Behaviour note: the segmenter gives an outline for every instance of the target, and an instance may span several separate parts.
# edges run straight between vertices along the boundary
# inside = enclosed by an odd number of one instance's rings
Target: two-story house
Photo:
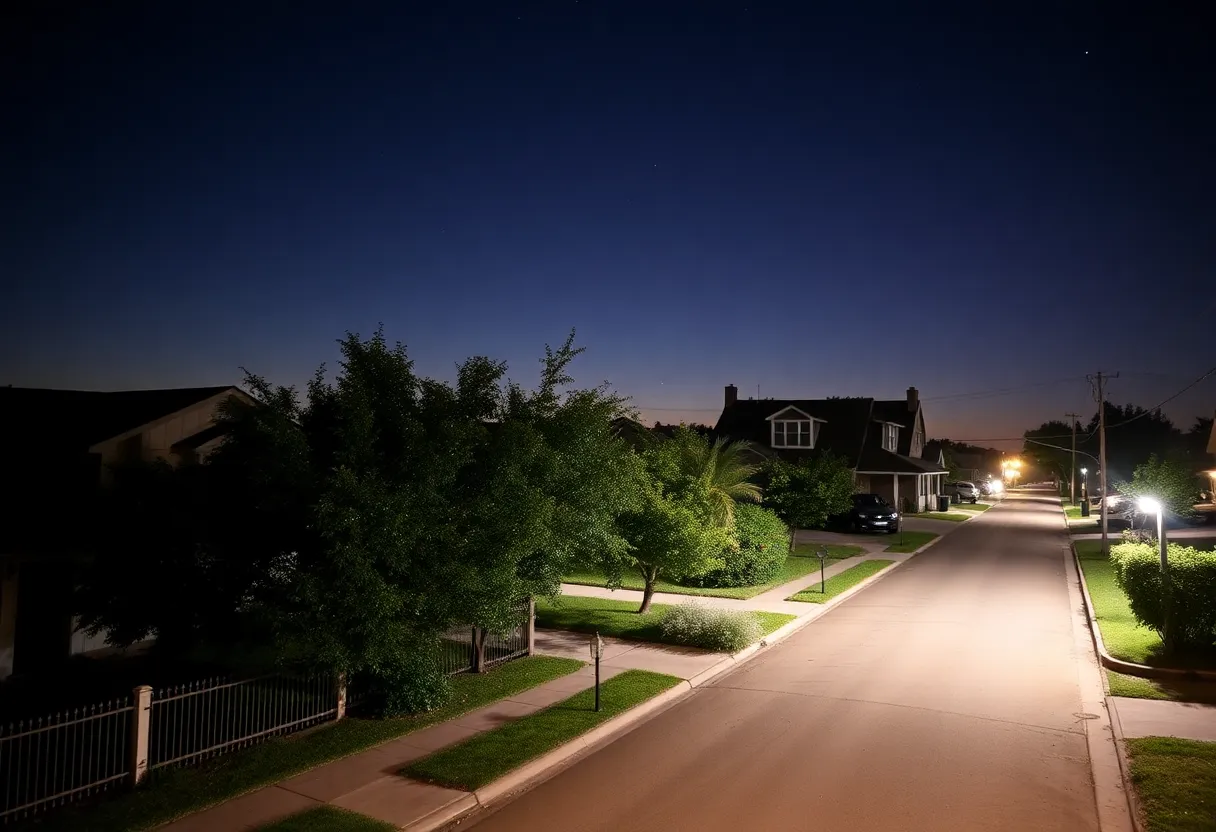
[[[938,459],[923,459],[926,441],[923,409],[916,388],[908,388],[906,400],[880,400],[862,397],[797,400],[739,399],[735,385],[725,387],[724,406],[714,432],[732,440],[748,440],[762,456],[776,456],[795,461],[804,456],[829,451],[845,459],[853,469],[857,492],[877,493],[904,511],[921,511],[933,507],[945,481],[947,472]]]
[[[233,396],[248,398],[235,386],[107,392],[0,387],[0,430],[8,442],[0,488],[0,679],[25,670],[34,670],[72,655],[105,648],[103,638],[90,638],[76,629],[71,613],[72,563],[87,555],[96,523],[105,521],[94,513],[97,490],[107,483],[110,464],[163,458],[176,465],[201,460],[223,440],[215,421],[220,403]]]

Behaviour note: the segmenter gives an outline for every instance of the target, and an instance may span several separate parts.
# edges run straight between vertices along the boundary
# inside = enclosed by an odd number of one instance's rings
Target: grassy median
[[[894,536],[895,543],[886,547],[885,551],[891,553],[910,553],[915,551],[940,536],[936,533],[920,531],[904,531]]]
[[[645,641],[665,642],[660,625],[671,605],[653,604],[645,615],[637,613],[641,601],[622,601],[589,597],[564,595],[556,599],[536,599],[536,623],[539,627],[591,633],[598,631],[601,635]],[[765,635],[774,631],[795,617],[787,614],[752,611]]]
[[[1110,654],[1116,658],[1144,665],[1155,658],[1161,647],[1161,640],[1156,632],[1139,624],[1133,615],[1127,597],[1116,582],[1113,565],[1101,550],[1101,542],[1094,540],[1074,541],[1074,544],[1105,647]]]
[[[587,732],[611,718],[625,712],[680,683],[679,678],[640,670],[629,670],[604,682],[601,686],[601,712],[594,711],[594,691],[588,689],[548,708],[484,733],[411,764],[401,772],[410,777],[440,785],[472,791],[488,784],[549,751]]]
[[[149,829],[315,767],[446,720],[568,674],[585,665],[574,659],[536,656],[510,661],[484,674],[462,674],[452,679],[452,699],[440,709],[410,717],[391,719],[365,719],[353,717],[307,733],[274,739],[244,750],[225,755],[195,767],[160,771],[145,786],[90,806],[67,809],[33,820],[28,827],[43,832],[55,832],[86,829],[92,832],[135,832]]]
[[[1146,829],[1150,832],[1210,832],[1216,828],[1216,743],[1157,737],[1127,740],[1127,746],[1131,760],[1131,777],[1145,811]]]
[[[963,511],[973,513],[978,513],[991,509],[993,504],[979,503],[961,503],[952,505],[950,511]]]
[[[655,587],[657,592],[695,596],[740,599],[749,599],[768,590],[799,579],[819,568],[819,560],[815,554],[816,548],[805,544],[800,544],[784,563],[778,576],[773,581],[751,586],[716,588],[687,586],[660,580]],[[607,587],[607,579],[601,570],[588,567],[576,570],[563,577],[563,582],[572,584]],[[832,562],[860,554],[864,551],[861,547],[850,545],[828,545],[828,560]],[[645,585],[640,573],[635,570],[629,570],[625,575],[620,588],[641,591]]]
[[[820,583],[816,582],[786,600],[815,603],[824,603],[891,565],[895,561],[887,560],[867,560],[826,580],[823,593],[820,589]]]
[[[962,522],[971,518],[972,514],[957,511],[953,509],[949,512],[928,512],[916,515],[921,518],[952,522]]]

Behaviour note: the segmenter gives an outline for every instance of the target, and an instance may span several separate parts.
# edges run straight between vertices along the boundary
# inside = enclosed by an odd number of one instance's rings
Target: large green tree
[[[228,437],[197,474],[225,487],[223,520],[201,530],[181,522],[164,531],[180,536],[179,559],[190,566],[168,572],[177,581],[209,564],[250,564],[209,610],[233,609],[270,637],[278,655],[329,669],[392,678],[426,649],[438,633],[459,622],[495,631],[514,623],[519,599],[559,591],[561,571],[586,551],[619,557],[628,549],[616,520],[640,505],[640,464],[627,445],[612,431],[612,420],[624,413],[623,401],[604,388],[574,389],[567,369],[578,354],[571,339],[545,354],[536,390],[506,381],[504,364],[479,357],[462,363],[453,383],[418,376],[402,345],[390,346],[379,332],[368,340],[352,334],[341,341],[341,368],[332,383],[318,370],[302,402],[295,391],[250,375],[246,385],[257,404],[231,402],[221,420]],[[132,627],[116,612],[135,605],[97,605],[88,589],[105,569],[124,571],[117,546],[110,546],[88,576],[81,606],[91,627],[121,633],[124,642],[140,631],[162,633],[162,621],[146,618]],[[216,625],[224,617],[194,609],[182,641],[205,642],[224,635]],[[195,607],[187,587],[166,588],[184,610]],[[154,585],[161,576],[149,557],[140,580]]]
[[[1194,505],[1197,501],[1200,488],[1195,471],[1189,463],[1182,459],[1167,459],[1152,455],[1147,461],[1136,467],[1133,477],[1130,481],[1117,483],[1118,490],[1134,497],[1150,497],[1157,500],[1172,514],[1186,518],[1194,515]]]
[[[796,464],[779,459],[771,461],[765,466],[764,505],[774,511],[791,529],[791,542],[795,530],[823,528],[831,517],[841,514],[849,510],[854,489],[853,471],[843,459],[836,455],[825,453],[801,460]]]
[[[681,426],[670,439],[679,453],[678,459],[681,473],[696,480],[708,499],[711,515],[717,525],[726,528],[733,526],[735,505],[737,501],[758,503],[762,495],[761,489],[753,480],[759,470],[758,466],[749,461],[750,442],[730,442],[722,437],[710,442],[703,433]]]

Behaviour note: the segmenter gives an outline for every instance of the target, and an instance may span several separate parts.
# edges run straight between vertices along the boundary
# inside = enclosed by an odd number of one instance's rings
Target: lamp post
[[[600,662],[604,648],[604,643],[597,629],[590,642],[590,651],[595,663],[594,711],[598,712],[601,710],[600,693]]]
[[[1138,502],[1138,506],[1141,511],[1146,513],[1155,514],[1156,518],[1161,575],[1162,595],[1162,642],[1168,646],[1169,642],[1170,616],[1170,603],[1171,593],[1168,585],[1169,579],[1168,554],[1167,541],[1164,525],[1164,510],[1160,501],[1150,497],[1141,497]]]
[[[1080,469],[1083,478],[1081,492],[1081,517],[1088,517],[1090,514],[1090,507],[1087,484],[1087,476],[1088,470],[1085,466]]]

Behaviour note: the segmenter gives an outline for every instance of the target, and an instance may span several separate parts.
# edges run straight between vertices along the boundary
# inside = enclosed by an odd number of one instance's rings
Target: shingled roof
[[[788,407],[795,407],[813,418],[824,421],[814,451],[789,450],[788,454],[794,457],[827,450],[843,457],[851,467],[855,467],[863,449],[874,400],[869,398],[846,398],[840,399],[799,400],[757,399],[739,400],[725,407],[715,427],[715,434],[735,440],[747,440],[765,448],[769,446],[771,438],[768,417]]]

